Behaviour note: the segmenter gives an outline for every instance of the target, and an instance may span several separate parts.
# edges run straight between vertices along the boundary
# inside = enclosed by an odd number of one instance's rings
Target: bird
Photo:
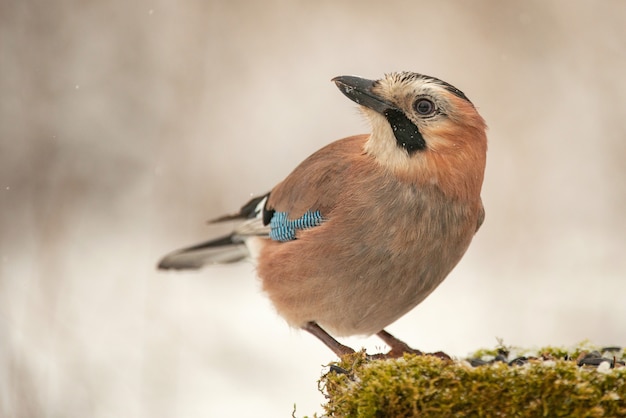
[[[197,269],[214,263],[227,263],[253,258],[263,289],[279,314],[291,326],[312,333],[339,357],[356,352],[336,339],[341,337],[378,335],[389,347],[388,357],[396,357],[408,352],[419,352],[384,329],[420,304],[443,281],[462,258],[485,218],[481,194],[487,151],[486,123],[475,106],[461,90],[438,78],[409,71],[386,73],[379,79],[368,79],[355,76],[339,76],[332,79],[342,94],[356,103],[371,125],[371,133],[352,136],[329,143],[300,163],[287,177],[268,192],[251,199],[238,212],[213,219],[210,223],[235,222],[232,233],[167,254],[158,264],[158,269]]]

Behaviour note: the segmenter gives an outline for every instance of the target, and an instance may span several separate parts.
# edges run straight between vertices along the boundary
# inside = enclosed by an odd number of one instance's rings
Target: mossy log
[[[588,417],[626,417],[626,368],[624,362],[626,351],[615,347],[602,350],[587,346],[581,346],[571,350],[548,347],[534,352],[501,348],[493,350],[481,350],[466,360],[448,360],[429,355],[409,355],[396,359],[372,360],[363,352],[346,356],[340,361],[331,365],[330,370],[320,379],[320,388],[328,400],[324,406],[327,417]]]

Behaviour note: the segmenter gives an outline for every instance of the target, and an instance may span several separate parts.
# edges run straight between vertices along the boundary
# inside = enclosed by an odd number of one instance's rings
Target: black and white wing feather
[[[242,207],[238,213],[220,217],[208,222],[211,224],[232,221],[241,221],[234,229],[231,234],[217,238],[167,254],[158,264],[158,269],[198,269],[206,265],[235,262],[249,257],[250,253],[245,243],[248,238],[255,236],[269,236],[270,229],[263,219],[268,218],[265,207],[269,193],[252,199]]]

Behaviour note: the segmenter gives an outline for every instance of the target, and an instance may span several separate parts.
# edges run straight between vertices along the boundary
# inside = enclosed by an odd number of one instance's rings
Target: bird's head
[[[454,179],[455,183],[467,181],[469,176],[479,180],[477,185],[480,190],[485,165],[486,143],[486,124],[472,103],[463,92],[450,84],[434,77],[410,72],[389,73],[379,80],[369,80],[352,76],[342,76],[332,79],[344,95],[359,104],[371,123],[372,131],[364,150],[382,165],[392,170],[400,177],[412,182],[450,183]],[[458,188],[461,184],[449,187]]]

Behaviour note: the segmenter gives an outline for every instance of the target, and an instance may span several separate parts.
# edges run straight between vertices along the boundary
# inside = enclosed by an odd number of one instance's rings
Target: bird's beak
[[[339,76],[332,79],[343,94],[358,104],[369,108],[382,114],[390,109],[396,109],[396,107],[383,99],[372,91],[375,84],[375,81],[352,76]]]

